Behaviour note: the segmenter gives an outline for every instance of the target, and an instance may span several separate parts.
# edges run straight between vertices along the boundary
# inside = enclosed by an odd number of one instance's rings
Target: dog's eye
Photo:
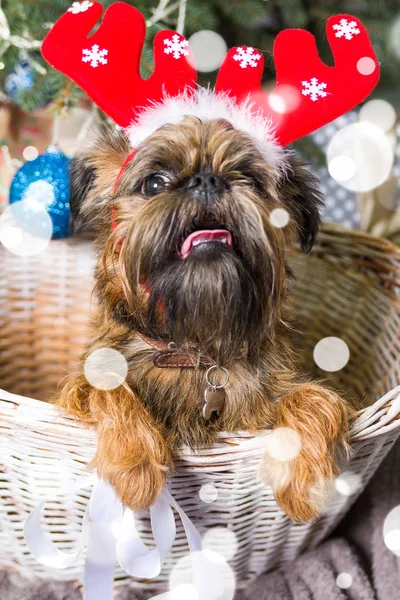
[[[247,180],[251,187],[257,191],[260,192],[264,191],[265,187],[260,178],[256,176],[253,174],[246,174],[245,176]]]
[[[169,178],[165,174],[159,173],[154,173],[147,177],[143,184],[142,189],[142,193],[148,196],[154,196],[160,193],[165,190],[169,182]]]

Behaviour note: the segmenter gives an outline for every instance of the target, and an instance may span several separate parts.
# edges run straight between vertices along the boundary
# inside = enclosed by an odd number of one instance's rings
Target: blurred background
[[[333,14],[348,13],[362,20],[369,32],[381,66],[381,77],[379,85],[363,107],[351,112],[329,125],[296,143],[296,147],[313,170],[318,173],[326,200],[324,218],[336,221],[347,227],[364,230],[400,243],[400,229],[398,181],[400,175],[397,118],[400,108],[400,0],[206,0],[136,0],[127,2],[142,11],[147,20],[148,34],[142,58],[142,74],[145,78],[152,72],[152,38],[162,28],[179,29],[188,38],[194,53],[201,83],[213,82],[227,48],[237,45],[255,46],[264,53],[266,66],[264,76],[266,90],[273,89],[274,73],[272,50],[274,38],[284,28],[303,27],[315,35],[323,60],[332,65],[332,57],[325,36],[325,22]],[[82,12],[92,4],[89,0],[72,3],[67,0],[2,0],[0,7],[0,206],[5,208],[10,198],[10,185],[15,181],[11,193],[11,201],[26,199],[27,187],[42,202],[57,202],[60,209],[54,237],[64,237],[62,219],[67,218],[68,200],[65,193],[67,158],[71,156],[93,122],[106,118],[76,85],[45,63],[40,54],[41,42],[52,25],[64,11]],[[57,159],[58,175],[47,176],[55,158],[46,151],[57,146],[64,155]],[[32,168],[26,167],[18,177],[18,170],[32,162]],[[105,8],[113,2],[102,1]]]

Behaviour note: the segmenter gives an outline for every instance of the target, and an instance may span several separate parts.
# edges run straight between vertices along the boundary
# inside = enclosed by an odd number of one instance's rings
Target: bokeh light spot
[[[236,582],[233,571],[224,557],[221,554],[205,549],[200,552],[195,552],[190,555],[186,555],[179,559],[174,566],[171,572],[169,583],[170,592],[174,600],[176,591],[179,593],[181,588],[192,592],[194,580],[194,568],[198,575],[196,579],[196,586],[195,588],[199,598],[207,598],[207,600],[233,600],[235,593]],[[191,596],[187,596],[184,600],[192,600]],[[200,578],[199,574],[207,575]]]
[[[200,488],[199,492],[199,496],[201,500],[205,503],[210,504],[216,501],[218,497],[218,491],[216,487],[212,484],[205,484]]]
[[[20,229],[14,226],[10,225],[10,226],[6,227],[1,231],[0,238],[2,244],[10,250],[16,247],[21,243],[23,235]]]
[[[31,161],[37,158],[39,153],[37,148],[33,146],[28,146],[26,147],[25,147],[22,154],[23,154],[23,158],[27,161]]]
[[[180,584],[173,589],[171,595],[171,600],[199,600],[199,595],[194,585],[190,584]]]
[[[389,512],[386,517],[384,521],[383,530],[383,534],[384,540],[386,547],[399,557],[400,557],[400,505],[398,505]]]
[[[225,527],[217,527],[207,531],[203,538],[203,549],[213,551],[223,556],[227,560],[232,559],[236,554],[238,547],[238,541],[235,533]]]
[[[376,67],[375,61],[372,58],[368,57],[363,57],[358,60],[358,61],[356,66],[359,73],[363,75],[369,75],[373,73],[375,71]]]
[[[346,572],[342,572],[337,576],[336,581],[337,586],[342,589],[346,589],[350,588],[353,582],[353,578],[350,574]]]
[[[117,350],[109,348],[100,348],[90,353],[86,360],[84,367],[84,373],[86,378],[91,385],[97,389],[106,390],[114,389],[120,386],[124,381],[128,372],[128,365],[124,356]]]
[[[313,355],[314,360],[317,366],[323,370],[329,372],[334,372],[344,368],[350,357],[350,351],[346,343],[341,339],[333,336],[324,338],[317,343],[314,348]]]
[[[269,104],[272,109],[276,112],[280,114],[284,114],[286,111],[286,106],[284,100],[280,95],[275,93],[271,93],[268,99]]]
[[[279,114],[285,114],[296,110],[300,103],[301,99],[301,95],[295,87],[287,84],[279,84],[276,88],[268,97],[268,104],[272,110]]]
[[[276,460],[284,462],[291,461],[297,457],[301,450],[301,439],[299,434],[293,429],[286,427],[278,427],[270,432],[265,438],[264,443],[266,449],[270,456]]]
[[[357,167],[355,162],[351,157],[343,156],[337,156],[330,161],[328,168],[330,174],[332,178],[339,182],[347,181],[355,175]]]
[[[346,496],[350,496],[357,492],[361,487],[362,483],[361,476],[355,473],[349,471],[345,471],[338,476],[335,481],[335,488],[341,495]]]
[[[32,256],[38,254],[46,249],[52,236],[52,221],[46,210],[42,207],[32,206],[29,202],[24,200],[13,204],[7,207],[0,217],[0,242],[11,252],[19,256]]]
[[[275,227],[278,228],[282,228],[286,226],[289,222],[290,218],[288,211],[283,208],[277,208],[272,210],[269,216],[271,224]]]
[[[390,174],[394,159],[392,146],[390,141],[381,128],[370,122],[362,121],[347,126],[337,132],[330,141],[327,150],[327,161],[330,174],[344,187],[355,192],[363,192],[371,190],[382,184]],[[349,177],[351,170],[354,174]],[[343,168],[345,166],[343,176]]]
[[[393,106],[387,101],[380,99],[376,99],[366,102],[361,108],[359,114],[360,120],[372,123],[377,126],[385,132],[389,132],[393,127],[396,121],[396,112]]]
[[[215,32],[210,30],[204,30],[194,33],[189,39],[189,44],[193,54],[193,58],[189,55],[188,59],[199,72],[210,72],[219,68],[223,61],[227,52],[227,46],[225,41],[222,36]]]
[[[391,529],[385,536],[385,545],[393,552],[399,555],[400,557],[400,529]]]

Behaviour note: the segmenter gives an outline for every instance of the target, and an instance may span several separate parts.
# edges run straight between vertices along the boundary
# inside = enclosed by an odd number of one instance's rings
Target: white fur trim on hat
[[[254,103],[249,99],[238,106],[227,94],[217,94],[208,88],[198,88],[192,96],[185,94],[175,97],[167,97],[163,102],[152,105],[139,115],[136,121],[126,129],[132,147],[136,147],[159,128],[165,124],[179,124],[184,116],[195,116],[203,120],[224,119],[231,123],[237,130],[247,133],[254,141],[261,155],[273,166],[282,170],[285,163],[285,153],[282,147],[276,141],[272,124],[270,120],[254,109]]]

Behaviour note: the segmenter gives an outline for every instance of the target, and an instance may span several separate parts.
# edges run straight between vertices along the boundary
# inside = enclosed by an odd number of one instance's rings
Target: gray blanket
[[[400,559],[385,547],[383,536],[383,525],[385,517],[391,509],[400,504],[400,443],[397,443],[384,462],[366,490],[335,533],[315,550],[306,552],[287,568],[274,571],[261,577],[243,592],[237,594],[234,600],[400,600]],[[69,584],[46,582],[32,584],[13,574],[6,571],[0,571],[0,600],[81,600],[81,594]],[[336,582],[337,575],[344,572],[352,576],[352,585],[346,589],[340,588]],[[118,600],[147,600],[149,596],[129,591],[120,595]]]

